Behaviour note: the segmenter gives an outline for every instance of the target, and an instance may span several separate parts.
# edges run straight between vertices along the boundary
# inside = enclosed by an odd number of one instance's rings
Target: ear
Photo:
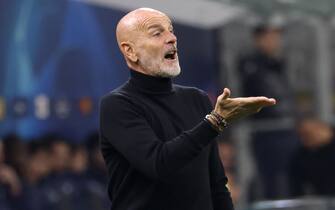
[[[132,62],[136,63],[138,60],[138,58],[135,51],[133,43],[127,42],[122,42],[121,44],[121,48],[124,55]]]

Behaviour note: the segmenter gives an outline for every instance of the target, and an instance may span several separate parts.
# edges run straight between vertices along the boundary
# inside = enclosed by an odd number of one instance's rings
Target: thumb
[[[222,96],[223,98],[221,99],[225,99],[229,98],[231,94],[230,90],[228,88],[224,88],[224,90],[222,94]]]

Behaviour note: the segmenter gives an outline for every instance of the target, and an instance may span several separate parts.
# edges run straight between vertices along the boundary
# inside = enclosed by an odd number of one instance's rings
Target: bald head
[[[125,58],[127,64],[130,69],[154,76],[165,77],[173,77],[179,74],[180,70],[177,52],[177,40],[175,35],[174,35],[172,23],[168,16],[161,12],[150,8],[140,8],[126,14],[119,22],[117,25],[116,32],[117,41],[120,49]]]
[[[130,41],[132,42],[136,41],[135,39],[137,38],[138,32],[143,31],[145,22],[149,18],[157,16],[163,16],[169,19],[167,15],[157,10],[156,10],[149,8],[139,8],[137,9],[132,11],[127,14],[118,22],[116,30],[116,35],[118,44],[121,49],[121,43],[126,41]]]

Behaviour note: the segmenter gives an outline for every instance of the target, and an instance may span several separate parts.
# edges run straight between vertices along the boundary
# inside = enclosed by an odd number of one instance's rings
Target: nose
[[[176,44],[177,42],[177,38],[174,33],[170,32],[169,33],[169,34],[166,40],[166,43],[169,44]]]

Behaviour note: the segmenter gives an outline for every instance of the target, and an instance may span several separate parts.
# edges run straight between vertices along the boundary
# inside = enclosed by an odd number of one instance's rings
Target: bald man
[[[223,167],[219,159],[215,137],[233,120],[260,111],[261,108],[275,104],[275,100],[264,97],[230,98],[230,90],[225,88],[223,92],[217,99],[214,110],[205,92],[195,88],[172,84],[171,78],[176,77],[180,72],[177,49],[177,39],[174,34],[171,20],[162,12],[147,8],[140,8],[129,13],[120,20],[117,26],[116,32],[118,44],[128,66],[130,70],[130,79],[123,85],[104,96],[101,101],[100,120],[101,149],[108,168],[109,178],[108,192],[112,203],[111,210],[232,210],[233,206],[229,192],[226,187],[227,181]]]

